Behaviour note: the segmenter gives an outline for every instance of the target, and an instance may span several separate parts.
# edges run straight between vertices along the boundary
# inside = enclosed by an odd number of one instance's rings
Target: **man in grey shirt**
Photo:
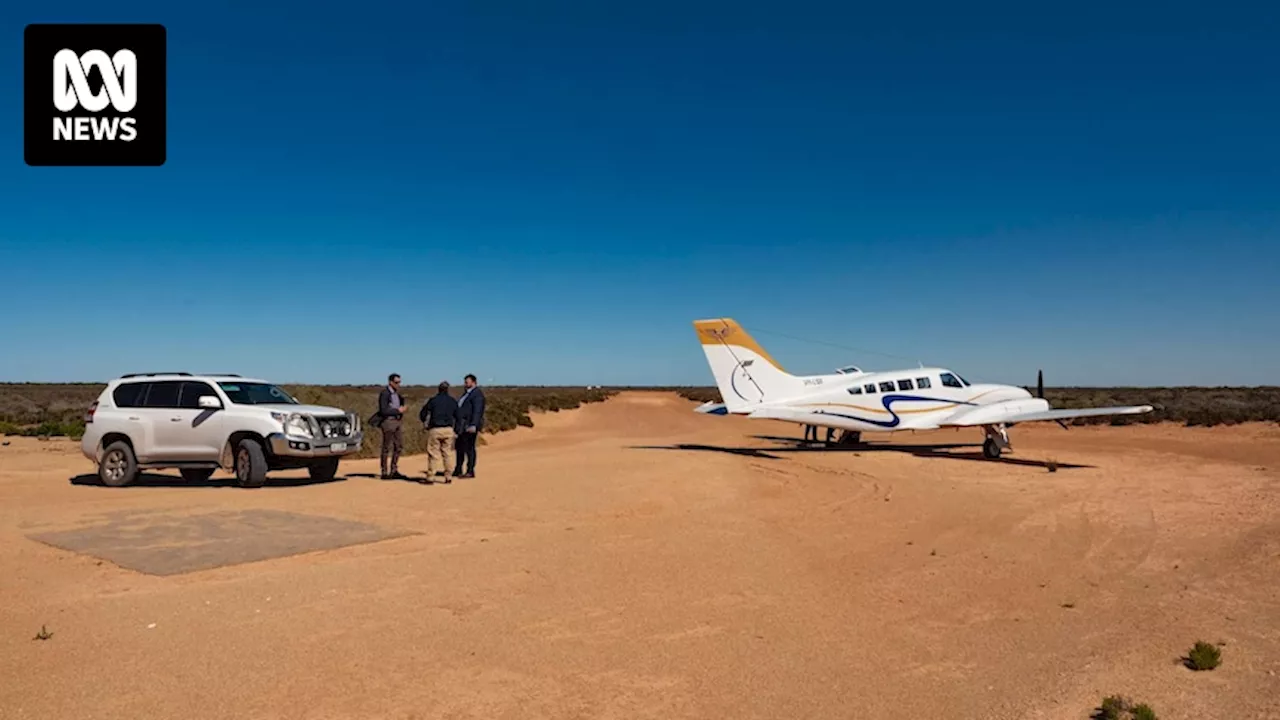
[[[379,409],[378,413],[381,418],[382,443],[380,457],[382,479],[405,478],[398,470],[398,461],[403,449],[402,417],[406,408],[405,402],[400,393],[401,378],[399,374],[392,373],[388,378],[388,385],[381,390],[379,397]]]

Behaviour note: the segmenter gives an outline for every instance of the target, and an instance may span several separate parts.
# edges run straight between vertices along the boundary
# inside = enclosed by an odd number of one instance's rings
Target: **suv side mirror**
[[[198,398],[198,406],[203,409],[222,409],[222,403],[216,396],[205,395]]]

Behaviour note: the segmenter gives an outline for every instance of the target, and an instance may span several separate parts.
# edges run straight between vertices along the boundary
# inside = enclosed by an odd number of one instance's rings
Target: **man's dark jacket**
[[[422,408],[419,413],[419,418],[429,429],[433,428],[446,427],[454,428],[457,422],[458,414],[458,403],[448,392],[440,392],[431,398]]]
[[[459,406],[457,431],[462,432],[469,427],[475,427],[478,433],[483,427],[485,407],[485,397],[478,384],[466,396]]]
[[[402,415],[399,410],[399,406],[392,404],[392,393],[389,387],[384,386],[381,391],[379,397],[379,409],[378,414],[385,418],[400,418]],[[408,405],[402,392],[400,398],[401,405]]]

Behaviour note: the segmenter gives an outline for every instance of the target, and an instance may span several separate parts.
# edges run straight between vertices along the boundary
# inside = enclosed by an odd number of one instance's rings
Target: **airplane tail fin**
[[[728,413],[738,412],[753,406],[803,393],[803,380],[786,372],[743,328],[730,318],[695,320],[694,325]]]

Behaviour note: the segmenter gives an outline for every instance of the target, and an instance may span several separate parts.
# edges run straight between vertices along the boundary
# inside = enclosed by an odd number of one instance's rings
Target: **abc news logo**
[[[65,49],[55,54],[53,66],[53,98],[55,107],[62,113],[71,113],[78,107],[97,114],[109,105],[120,113],[129,113],[137,105],[137,62],[135,53],[127,49],[120,50],[111,57],[101,50],[91,50],[79,57],[73,50]],[[92,116],[53,117],[53,139],[82,141],[119,140],[129,142],[136,138],[136,119],[128,116],[102,117]],[[92,93],[86,71],[90,68],[97,69],[102,76],[102,89],[97,93]]]
[[[166,159],[166,32],[162,25],[28,25],[24,40],[24,79],[25,153],[27,165],[163,165]]]

